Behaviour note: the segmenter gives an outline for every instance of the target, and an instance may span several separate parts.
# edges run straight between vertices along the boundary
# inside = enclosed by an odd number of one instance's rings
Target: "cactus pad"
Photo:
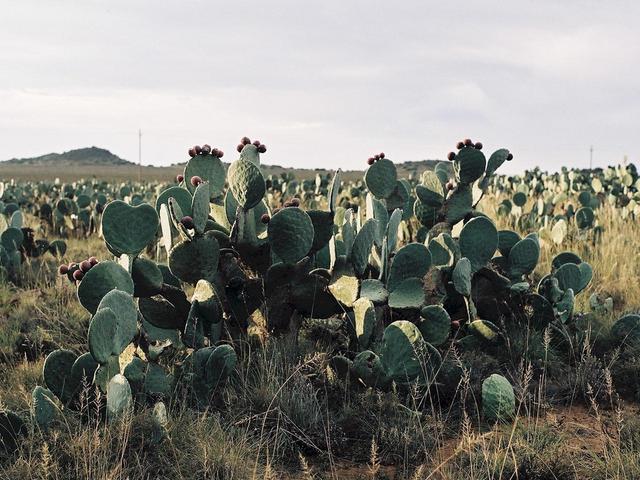
[[[151,205],[143,204],[133,207],[122,201],[116,200],[107,204],[102,215],[102,229],[105,241],[114,251],[125,254],[138,255],[155,237],[159,223],[158,213]]]
[[[372,195],[379,199],[383,199],[389,197],[394,191],[396,187],[397,177],[397,171],[393,162],[385,158],[377,161],[366,170],[364,178],[367,188]]]
[[[507,421],[512,419],[515,414],[515,397],[513,388],[506,378],[498,374],[493,374],[482,382],[482,409],[484,417],[488,421]]]
[[[288,263],[294,263],[305,257],[309,252],[312,247],[315,233],[313,223],[308,214],[299,208],[293,208],[292,207],[282,209],[272,217],[268,225],[268,239],[272,250],[279,258]]]
[[[493,222],[486,217],[478,217],[471,220],[465,224],[460,233],[459,240],[459,245],[461,253],[464,257],[468,258],[471,263],[471,269],[473,273],[486,265],[493,256],[498,245],[498,232]]]
[[[100,302],[105,295],[113,289],[117,289],[133,295],[134,287],[133,282],[128,272],[120,265],[112,261],[104,261],[97,264],[86,273],[79,285],[77,294],[80,302],[91,314],[95,313]]]

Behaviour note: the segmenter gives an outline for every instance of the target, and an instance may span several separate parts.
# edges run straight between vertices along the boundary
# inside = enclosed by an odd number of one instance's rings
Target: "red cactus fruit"
[[[259,147],[261,144],[259,140],[255,140],[253,143],[254,146]]]
[[[456,146],[457,149],[459,150],[463,148],[464,146],[464,142],[458,142]]]
[[[88,272],[91,269],[92,265],[87,259],[80,264],[80,270],[84,273]]]
[[[513,154],[511,153],[509,153],[506,158],[507,158],[507,161],[509,161],[513,159]]]
[[[211,153],[211,146],[207,144],[206,144],[202,146],[202,154],[206,154],[204,155]]]
[[[64,275],[68,273],[69,269],[68,266],[63,264],[59,266],[58,272],[60,275]]]
[[[239,153],[241,152],[244,146],[243,144],[238,144],[236,148]]]
[[[182,174],[178,174],[176,177],[176,181],[179,183],[183,182],[184,180],[184,176]]]
[[[194,228],[194,224],[193,219],[191,216],[184,216],[180,221],[183,226],[188,229],[190,229]]]
[[[468,147],[472,146],[473,144],[472,140],[469,138],[468,138],[464,140],[464,145]]]
[[[81,271],[83,270],[77,270],[73,272],[73,276],[74,280],[79,281],[81,281],[84,276],[84,273]]]
[[[218,158],[222,158],[224,156],[224,152],[222,150],[218,150],[217,158],[218,156]]]
[[[456,155],[455,154],[454,152],[449,152],[448,156],[447,157],[449,161],[453,161],[454,160]]]
[[[251,140],[247,137],[246,136],[241,139],[241,143],[242,145],[246,145],[251,143]]]
[[[476,142],[474,146],[476,148],[474,149],[480,150],[484,147],[483,146],[481,142]]]
[[[454,184],[452,182],[448,182],[446,186],[448,190],[452,190],[454,188]]]
[[[268,224],[270,220],[270,216],[266,213],[262,215],[260,219],[263,224]]]
[[[196,187],[201,183],[204,181],[198,176],[194,176],[190,179],[190,184],[191,182],[192,186]]]
[[[267,149],[265,145],[263,144],[261,144],[258,148],[258,152],[261,153],[266,153]]]
[[[385,157],[385,156],[384,152],[380,152],[382,153],[379,153],[379,157],[380,159],[384,159]]]
[[[200,155],[202,152],[202,148],[198,145],[197,144],[194,148],[195,151],[197,155]]]
[[[368,165],[373,165],[375,162],[375,158],[373,157],[369,157],[367,161]]]
[[[194,147],[190,147],[188,151],[189,156],[192,158],[196,156],[196,152]]]
[[[90,256],[88,260],[91,264],[93,266],[99,263],[98,260],[95,256]]]
[[[454,330],[458,330],[460,327],[460,321],[458,320],[453,320],[451,323],[451,325]]]
[[[292,198],[290,202],[292,206],[297,207],[301,206],[300,205],[300,199],[298,198]]]

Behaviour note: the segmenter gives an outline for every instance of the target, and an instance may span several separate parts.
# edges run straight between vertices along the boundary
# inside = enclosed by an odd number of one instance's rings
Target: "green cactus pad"
[[[0,410],[0,449],[12,454],[18,448],[21,437],[27,436],[28,432],[27,424],[14,412],[7,410]]]
[[[169,254],[169,267],[172,274],[183,282],[194,283],[201,279],[211,280],[214,276],[218,268],[219,254],[220,248],[214,232],[210,231],[201,236],[196,237],[191,240],[186,240],[179,243],[173,247]]]
[[[564,292],[560,300],[555,303],[555,309],[562,323],[567,323],[571,319],[573,312],[575,304],[575,297],[573,289],[569,288],[564,291]]]
[[[419,200],[425,205],[438,208],[441,207],[445,199],[445,192],[441,180],[435,172],[429,171],[428,170],[423,173],[421,184],[416,186],[416,194]]]
[[[24,240],[24,236],[22,232],[19,228],[9,227],[0,235],[0,244],[9,252],[18,250],[22,244]]]
[[[640,315],[636,314],[627,314],[618,319],[613,325],[611,329],[611,335],[620,342],[636,346],[640,343]]]
[[[590,283],[593,276],[593,270],[590,264],[586,262],[583,262],[578,265],[581,275],[581,281],[577,287],[574,291],[576,295],[585,289]]]
[[[419,322],[418,327],[425,341],[435,346],[443,344],[449,337],[451,330],[451,320],[449,315],[445,309],[439,305],[429,305],[421,309],[421,316],[423,320]]]
[[[540,254],[540,248],[538,243],[532,238],[524,238],[515,244],[511,249],[507,261],[508,271],[510,278],[518,279],[533,272],[538,262]]]
[[[133,295],[134,289],[133,282],[128,272],[120,265],[112,261],[104,261],[97,264],[86,273],[79,285],[77,294],[80,302],[91,314],[95,313],[100,302],[105,295],[113,289],[117,289]]]
[[[342,180],[342,172],[339,168],[334,175],[329,189],[327,198],[329,206],[331,213],[336,211],[338,197],[340,192]]]
[[[55,422],[58,416],[59,410],[55,402],[54,394],[49,390],[41,386],[36,386],[32,392],[32,410],[34,419],[39,428],[46,430]]]
[[[519,234],[513,231],[509,230],[500,230],[498,233],[498,249],[500,253],[503,257],[507,258],[511,249],[517,243],[522,239]]]
[[[471,268],[471,262],[466,257],[462,257],[455,265],[452,275],[453,284],[456,291],[460,294],[467,297],[471,296],[471,277],[472,273]]]
[[[311,251],[314,252],[318,252],[328,244],[334,232],[334,213],[317,210],[309,210],[306,212],[312,220],[314,231],[314,236]]]
[[[525,205],[527,200],[527,195],[522,192],[518,192],[514,194],[513,198],[513,202],[516,206],[521,207]]]
[[[133,402],[131,389],[128,381],[124,375],[117,374],[111,378],[107,385],[106,392],[106,408],[108,418],[112,420],[127,414],[131,410]]]
[[[366,348],[369,344],[376,324],[376,315],[374,306],[372,301],[366,298],[359,298],[353,305],[355,321],[355,327],[356,335],[359,344],[362,348]]]
[[[483,153],[473,147],[463,147],[457,154],[454,161],[454,171],[456,176],[456,180],[463,184],[471,184],[480,178],[484,173],[486,165],[486,159]]]
[[[422,371],[420,359],[421,354],[426,350],[425,342],[417,326],[408,321],[400,320],[392,323],[384,330],[381,353],[381,362],[387,375],[394,381],[399,384],[412,382],[421,375]]]
[[[558,254],[553,258],[552,263],[552,267],[554,270],[560,268],[564,264],[568,263],[572,263],[578,265],[582,263],[581,258],[576,254],[572,252],[566,251],[567,252],[562,252]]]
[[[573,289],[575,293],[579,288],[581,284],[581,272],[577,264],[570,263],[565,263],[558,268],[552,275],[558,280],[558,287],[562,290]]]
[[[119,356],[115,355],[111,355],[105,364],[101,364],[96,370],[94,376],[94,385],[98,387],[103,393],[106,393],[108,383],[112,377],[121,372],[120,371]]]
[[[435,266],[449,266],[453,265],[455,258],[455,251],[452,250],[453,244],[453,239],[447,234],[443,233],[430,240],[428,248],[430,252],[432,260],[432,264]]]
[[[185,319],[181,318],[175,306],[169,301],[163,297],[158,295],[158,296],[138,298],[138,307],[144,319],[152,325],[158,328],[171,330],[182,329],[184,325]]]
[[[387,302],[388,298],[388,292],[384,285],[380,280],[374,279],[366,279],[361,282],[360,287],[360,297],[369,299],[375,304],[383,304]]]
[[[504,377],[498,374],[493,374],[482,382],[482,410],[484,418],[489,422],[502,421],[510,421],[515,415],[515,397],[513,388],[508,380]]]
[[[48,251],[56,257],[63,257],[65,254],[67,249],[67,245],[65,241],[61,240],[54,240],[49,244]]]
[[[261,162],[260,161],[260,157],[258,149],[255,145],[251,144],[247,144],[242,148],[239,159],[248,161],[260,167]]]
[[[424,293],[424,289],[421,278],[408,278],[401,282],[389,295],[388,304],[390,308],[397,309],[415,309],[419,308],[423,305],[425,298]]]
[[[46,387],[50,390],[65,404],[70,400],[76,389],[76,385],[71,376],[72,367],[77,357],[72,351],[59,349],[52,352],[46,357],[43,367],[43,376]]]
[[[117,332],[115,338],[119,343],[115,343],[114,352],[122,352],[135,336],[138,330],[138,310],[132,296],[125,292],[118,290],[112,290],[104,296],[99,305],[97,311],[98,312],[102,309],[110,309],[117,319],[116,324]]]
[[[131,267],[131,276],[134,283],[134,296],[140,297],[158,294],[162,290],[164,279],[162,272],[155,262],[146,258],[140,257],[134,257]]]
[[[534,327],[540,329],[546,328],[555,318],[555,313],[551,304],[545,297],[536,293],[532,293],[527,296],[526,302],[532,309],[531,323]]]
[[[341,355],[336,355],[330,359],[329,364],[332,369],[336,374],[338,378],[345,379],[348,377],[353,367],[353,362],[349,359]]]
[[[344,257],[339,257],[336,262],[328,288],[334,298],[347,307],[351,307],[358,297],[359,289],[359,281],[351,264],[347,262]]]
[[[143,204],[133,207],[122,201],[116,200],[107,204],[102,215],[102,230],[105,241],[112,249],[121,254],[137,255],[155,238],[159,223],[158,213],[151,205]]]
[[[362,226],[355,237],[351,251],[351,260],[355,271],[358,276],[362,276],[367,267],[369,258],[378,229],[378,222],[374,219],[368,219]]]
[[[487,163],[486,176],[488,177],[494,174],[497,170],[504,162],[508,160],[509,150],[505,149],[499,149],[492,153]]]
[[[199,280],[192,296],[192,302],[198,302],[198,311],[208,323],[217,323],[222,320],[223,308],[219,298],[213,285],[206,280]]]
[[[239,205],[246,210],[254,207],[261,201],[265,194],[266,188],[264,178],[259,167],[255,164],[248,160],[237,160],[230,165],[228,173],[230,188]]]
[[[104,308],[97,311],[91,321],[88,332],[88,342],[91,355],[99,364],[105,364],[112,355],[119,355],[122,351],[116,351],[115,340],[117,332],[117,318],[114,312],[109,308]]]
[[[416,199],[413,208],[414,214],[420,223],[427,228],[431,228],[437,223],[439,211],[438,207],[430,206],[421,202],[420,199]]]
[[[447,223],[454,225],[465,218],[472,210],[473,197],[472,190],[467,184],[459,184],[446,201],[442,209]]]
[[[500,331],[498,327],[490,321],[478,319],[471,322],[468,327],[470,332],[477,337],[482,340],[489,343],[495,343],[500,339],[499,335]]]
[[[485,217],[477,217],[466,223],[460,233],[459,240],[459,245],[461,253],[464,257],[468,258],[471,263],[471,269],[474,273],[486,265],[493,256],[498,245],[498,232],[493,222],[489,219]]]
[[[313,223],[308,214],[299,208],[289,207],[281,210],[272,217],[268,225],[268,239],[272,250],[279,258],[288,263],[296,263],[308,254],[312,247],[315,235]]]
[[[177,186],[172,186],[161,192],[156,201],[155,208],[159,216],[161,205],[168,204],[169,198],[173,198],[179,206],[183,214],[190,216],[192,215],[191,204],[192,206],[192,194],[185,188]]]
[[[210,212],[210,207],[209,184],[204,182],[197,186],[194,192],[191,208],[194,227],[197,234],[204,234],[205,228]]]
[[[577,225],[579,229],[586,229],[592,227],[595,217],[594,211],[589,207],[582,207],[576,211],[575,216],[576,225]]]
[[[375,353],[369,350],[361,352],[354,358],[351,370],[354,376],[367,386],[371,387],[380,386],[384,386],[387,382],[387,378],[385,370],[380,357]]]
[[[391,292],[405,280],[413,277],[421,279],[425,276],[431,265],[431,255],[428,249],[424,244],[416,243],[409,243],[400,249],[395,256],[389,272],[389,277],[387,283],[387,289]]]
[[[191,183],[191,178],[198,175],[204,182],[208,182],[210,187],[209,192],[212,200],[222,195],[222,191],[224,187],[226,178],[225,168],[220,159],[212,155],[197,155],[189,160],[184,170],[184,180],[186,188],[192,193],[197,189]]]
[[[173,375],[169,373],[161,366],[155,363],[149,363],[146,370],[143,388],[146,394],[155,397],[167,397],[172,393],[174,381]]]
[[[393,162],[386,158],[377,160],[374,164],[369,167],[365,173],[364,180],[368,190],[378,199],[384,199],[390,196],[396,188],[397,176],[397,171]]]
[[[210,388],[215,388],[220,384],[224,382],[230,377],[234,370],[237,362],[237,356],[233,348],[229,345],[220,345],[215,348],[208,358],[205,365],[205,380]]]
[[[87,353],[81,355],[76,359],[71,368],[71,381],[75,388],[75,394],[77,392],[86,386],[90,386],[93,380],[95,372],[99,365],[88,351]]]

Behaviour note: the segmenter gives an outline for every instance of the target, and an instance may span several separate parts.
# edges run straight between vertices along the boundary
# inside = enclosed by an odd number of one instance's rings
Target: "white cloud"
[[[128,159],[137,157],[137,128],[144,129],[144,161],[163,165],[184,159],[187,146],[207,141],[220,146],[231,155],[241,135],[257,137],[269,146],[265,162],[299,166],[360,167],[371,153],[383,150],[397,161],[444,157],[459,138],[470,135],[491,147],[508,146],[518,159],[509,165],[513,172],[538,163],[547,168],[585,163],[591,142],[596,146],[596,160],[604,164],[619,161],[625,153],[638,162],[635,146],[636,126],[640,118],[640,98],[637,85],[640,37],[634,21],[640,13],[640,4],[620,1],[507,2],[364,1],[308,3],[293,0],[218,2],[192,0],[84,2],[23,0],[4,4],[0,22],[0,159],[92,145],[103,146]]]

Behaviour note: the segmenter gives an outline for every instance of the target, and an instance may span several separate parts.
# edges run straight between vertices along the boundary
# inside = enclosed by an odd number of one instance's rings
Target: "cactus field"
[[[434,168],[403,176],[391,153],[363,154],[363,176],[338,171],[299,178],[293,173],[266,174],[261,162],[269,163],[268,146],[244,136],[233,152],[206,145],[185,149],[184,167],[176,178],[29,179],[0,176],[0,478],[93,479],[339,479],[527,479],[640,478],[640,203],[640,176],[634,164],[550,172],[522,167],[518,176],[500,173],[504,164],[518,165],[518,151],[464,139]]]

